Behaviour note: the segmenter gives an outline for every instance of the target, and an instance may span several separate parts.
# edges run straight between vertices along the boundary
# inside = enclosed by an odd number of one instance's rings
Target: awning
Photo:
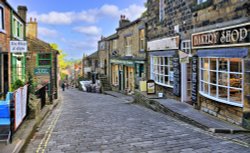
[[[176,53],[176,51],[171,51],[173,50],[169,51],[164,51],[150,52],[150,54],[149,52],[150,56],[160,56],[169,57],[173,57]]]
[[[216,49],[202,50],[198,50],[197,55],[200,57],[220,57],[237,58],[243,58],[247,56],[248,56],[248,49],[246,48],[224,48],[222,49]]]

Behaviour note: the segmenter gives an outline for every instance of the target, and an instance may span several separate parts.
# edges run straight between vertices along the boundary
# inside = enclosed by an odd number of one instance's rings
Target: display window
[[[243,63],[242,59],[238,58],[200,58],[200,88],[199,90],[202,95],[220,102],[242,107],[243,105],[243,71]]]
[[[173,87],[173,79],[174,81],[173,74],[173,66],[172,59],[171,57],[157,56],[151,56],[151,79],[153,79],[156,83],[160,85],[169,87]]]

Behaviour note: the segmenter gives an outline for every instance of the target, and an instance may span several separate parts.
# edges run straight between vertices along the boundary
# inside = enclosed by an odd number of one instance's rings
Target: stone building
[[[91,79],[92,72],[93,73],[98,74],[100,71],[101,70],[99,66],[99,60],[98,51],[95,52],[90,55],[83,58],[84,68],[84,72],[83,76],[86,78]]]
[[[101,75],[102,75],[106,76],[107,74],[108,68],[107,70],[108,56],[108,51],[107,46],[108,48],[107,43],[105,37],[102,36],[100,41],[98,41],[98,49],[99,65],[99,72],[97,72]]]
[[[139,81],[145,79],[145,67],[146,63],[145,62],[146,58],[145,41],[145,27],[143,19],[141,18],[131,22],[123,15],[121,15],[119,26],[116,30],[117,32],[117,37],[111,38],[112,42],[112,50],[110,58],[111,69],[112,75],[111,73],[111,78],[112,82],[111,83],[114,89],[122,91],[129,94],[133,94],[135,89],[138,88]]]
[[[197,76],[197,81],[193,82],[195,89],[193,92],[193,99],[203,111],[222,119],[245,127],[250,128],[250,72],[249,74],[250,66],[250,9],[250,2],[246,0],[229,0],[225,1],[219,0],[209,0],[197,3],[192,8],[193,17],[192,21],[194,28],[192,36],[192,51],[196,56],[194,59],[194,76]]]
[[[49,44],[41,40],[37,37],[37,29],[38,27],[36,19],[32,20],[32,17],[29,22],[27,24],[27,37],[29,52],[28,50],[27,67],[27,74],[33,76],[33,80],[38,84],[37,88],[40,88],[48,84],[50,89],[50,94],[53,94],[54,98],[57,98],[58,94],[59,82],[59,73],[58,56],[59,52],[58,51],[53,49]]]
[[[147,46],[149,54],[148,62],[150,63],[148,70],[150,78],[156,82],[158,92],[162,92],[166,95],[179,100],[193,104],[198,108],[205,112],[217,117],[239,125],[249,128],[250,113],[249,92],[249,51],[249,27],[250,23],[249,13],[250,3],[246,0],[192,0],[188,1],[178,0],[174,1],[156,0],[148,0],[147,5],[148,20],[147,25],[147,35],[148,41]]]
[[[148,60],[148,73],[149,79],[154,80],[156,84],[156,92],[161,92],[165,95],[170,96],[181,101],[190,103],[191,99],[191,66],[190,57],[192,56],[191,49],[191,33],[193,28],[192,19],[192,12],[191,7],[195,1],[189,1],[177,0],[173,1],[159,0],[148,0],[147,5],[147,50],[149,55]],[[180,56],[181,54],[182,62],[180,62]]]

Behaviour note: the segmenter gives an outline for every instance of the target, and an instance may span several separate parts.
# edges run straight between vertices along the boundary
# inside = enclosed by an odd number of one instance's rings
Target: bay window
[[[156,83],[160,85],[169,87],[173,87],[173,79],[174,81],[173,74],[173,66],[172,59],[171,57],[157,56],[151,56],[151,79],[153,79]]]
[[[220,102],[242,107],[243,105],[243,64],[242,59],[238,58],[200,58],[200,93],[204,96]]]

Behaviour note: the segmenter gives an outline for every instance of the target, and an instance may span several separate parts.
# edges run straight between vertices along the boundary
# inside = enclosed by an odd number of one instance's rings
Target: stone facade
[[[29,51],[28,52],[27,70],[27,74],[30,74],[33,78],[36,83],[38,83],[38,87],[36,88],[39,88],[51,82],[53,83],[53,86],[51,86],[53,91],[51,91],[57,99],[57,95],[59,87],[58,75],[59,73],[58,56],[59,52],[58,51],[53,49],[49,44],[35,37],[37,35],[30,34],[36,31],[35,33],[37,33],[37,23],[35,19],[34,21],[31,19],[27,27],[27,38]],[[50,65],[48,66],[40,66],[38,63],[38,58],[39,54],[43,54],[45,53],[50,54]],[[49,69],[48,73],[44,74],[41,73],[37,74],[35,73],[35,69],[39,69],[42,68]]]
[[[107,71],[108,57],[108,48],[107,43],[104,37],[101,37],[101,39],[98,43],[98,50],[99,64],[100,68],[99,71],[100,71],[99,73],[103,75],[107,75]]]

